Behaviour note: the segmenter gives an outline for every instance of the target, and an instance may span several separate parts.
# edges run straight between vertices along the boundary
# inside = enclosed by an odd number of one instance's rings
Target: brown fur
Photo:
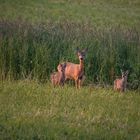
[[[123,73],[121,69],[122,77],[120,78],[116,78],[118,79],[114,80],[114,90],[121,91],[122,92],[126,91],[127,80],[128,72],[129,71],[124,72]]]
[[[57,72],[53,72],[50,77],[51,81],[54,86],[58,85],[62,85],[63,86],[64,85],[65,77],[65,72],[66,64],[65,63],[60,65],[59,66],[59,71]]]
[[[75,64],[70,62],[66,62],[65,75],[65,80],[70,79],[74,80],[75,82],[75,86],[78,88],[80,88],[82,80],[84,73],[84,57],[87,50],[88,49],[85,49],[81,51],[77,48],[77,55],[79,59],[80,63],[79,64]],[[58,69],[61,64],[59,64],[57,68]]]

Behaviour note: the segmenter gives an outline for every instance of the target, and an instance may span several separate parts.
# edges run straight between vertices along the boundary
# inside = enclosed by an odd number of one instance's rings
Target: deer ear
[[[85,54],[88,50],[88,48],[85,48],[83,51]]]
[[[79,50],[78,46],[75,51],[76,55],[78,54]]]
[[[120,70],[122,74],[123,72],[122,68],[121,70]]]
[[[128,74],[130,72],[128,70],[124,73]]]

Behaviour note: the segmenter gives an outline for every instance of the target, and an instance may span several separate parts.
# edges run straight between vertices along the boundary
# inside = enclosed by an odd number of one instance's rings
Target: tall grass
[[[90,81],[99,83],[112,84],[113,80],[116,75],[120,75],[120,69],[128,69],[130,72],[128,79],[128,81],[132,84],[133,88],[137,88],[139,84],[140,78],[140,40],[140,36],[139,31],[133,28],[124,28],[117,26],[117,27],[102,29],[95,27],[89,23],[82,23],[66,21],[55,22],[51,22],[38,24],[31,24],[27,22],[20,20],[13,22],[2,20],[0,22],[0,80],[6,80],[22,79],[27,78],[40,80],[45,81],[49,78],[50,72],[54,70],[60,62],[65,61],[70,61],[76,63],[78,63],[77,55],[76,57],[75,52],[76,47],[83,48],[88,47],[88,52],[87,57],[85,61],[85,74],[87,78],[87,82],[91,82]]]

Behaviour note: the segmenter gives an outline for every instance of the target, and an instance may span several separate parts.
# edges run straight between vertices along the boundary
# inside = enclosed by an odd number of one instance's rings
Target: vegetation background
[[[77,139],[81,140],[94,139],[119,139],[136,140],[140,139],[140,66],[140,0],[48,0],[0,0],[0,139],[4,140],[23,139],[34,139],[32,140],[47,139],[55,140],[62,139]],[[75,53],[76,47],[83,48],[88,47],[88,52],[85,61],[85,77],[86,75],[85,85],[79,90],[75,90],[72,84],[66,84],[63,89],[61,87],[53,88],[49,81],[49,75],[57,66],[60,62],[67,61],[78,63],[78,59]],[[119,94],[113,91],[111,87],[116,76],[121,76],[120,69],[129,70],[128,85],[129,91],[124,94]],[[107,88],[102,88],[99,86],[93,86],[93,84],[104,86]]]
[[[78,62],[77,56],[75,54],[76,47],[83,48],[88,47],[89,51],[85,63],[85,74],[87,77],[87,82],[91,82],[103,84],[112,84],[115,77],[116,76],[120,75],[120,69],[129,70],[130,72],[128,79],[132,88],[137,90],[140,79],[140,39],[139,29],[140,23],[140,2],[137,0],[130,2],[129,0],[97,1],[88,0],[88,1],[81,0],[75,1],[69,1],[61,0],[57,1],[53,0],[49,1],[43,0],[39,1],[39,0],[30,1],[20,0],[22,1],[10,0],[4,1],[0,0],[0,4],[0,47],[0,79],[20,79],[29,78],[44,81],[48,79],[50,74],[57,66],[62,61]]]

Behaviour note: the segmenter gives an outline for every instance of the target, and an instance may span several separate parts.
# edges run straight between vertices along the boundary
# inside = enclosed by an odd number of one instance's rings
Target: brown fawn
[[[114,90],[121,91],[122,92],[126,91],[127,79],[128,74],[128,70],[124,72],[124,71],[121,70],[122,77],[121,78],[117,78],[114,82]]]
[[[79,50],[79,48],[77,48],[76,53],[78,57],[80,62],[79,64],[75,64],[70,62],[66,62],[65,75],[65,80],[70,79],[74,80],[75,82],[75,84],[76,88],[80,88],[82,80],[84,73],[84,61],[85,55],[87,51],[87,48],[82,50]],[[57,68],[59,72],[59,65],[61,65],[60,63]]]
[[[59,85],[63,86],[64,85],[65,77],[65,73],[66,63],[62,64],[60,64],[58,70],[60,71],[56,72],[53,72],[50,77],[51,81],[54,86]]]

